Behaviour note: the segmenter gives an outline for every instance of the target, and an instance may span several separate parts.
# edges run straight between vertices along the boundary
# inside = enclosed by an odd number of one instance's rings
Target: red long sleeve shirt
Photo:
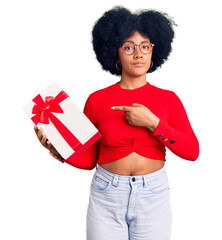
[[[146,84],[141,87],[134,89],[124,89],[119,86],[118,82],[100,90],[98,90],[90,94],[86,101],[83,112],[103,136],[98,140],[88,149],[70,164],[78,168],[85,169],[92,169],[96,166],[96,162],[99,164],[108,163],[124,157],[135,151],[142,156],[149,158],[166,161],[166,147],[178,156],[184,159],[194,161],[199,157],[199,143],[191,126],[183,104],[177,95],[172,91],[159,88],[147,82]],[[111,106],[130,106],[134,103],[142,104],[160,119],[159,123],[154,133],[153,133],[146,127],[134,126],[129,124],[123,111],[112,110]]]

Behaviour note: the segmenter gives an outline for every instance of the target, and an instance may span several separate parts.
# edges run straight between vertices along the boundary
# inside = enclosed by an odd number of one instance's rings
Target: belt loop
[[[113,176],[113,178],[112,182],[113,186],[117,187],[118,185],[118,176]]]
[[[143,187],[145,187],[147,183],[146,178],[145,176],[141,176],[143,177]]]
[[[143,178],[143,187],[147,187],[147,185],[151,185],[150,184],[149,180],[147,176],[142,176]]]

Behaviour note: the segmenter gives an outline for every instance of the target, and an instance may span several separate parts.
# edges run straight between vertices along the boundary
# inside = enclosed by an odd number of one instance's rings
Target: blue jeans
[[[170,205],[170,190],[165,166],[159,170],[145,175],[128,176],[116,175],[106,170],[97,164],[95,173],[92,179],[86,219],[87,236],[87,240],[170,240],[172,217],[172,213]]]

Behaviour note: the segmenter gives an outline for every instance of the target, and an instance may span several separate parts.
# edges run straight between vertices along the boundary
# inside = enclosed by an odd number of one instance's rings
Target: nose
[[[142,53],[138,45],[137,45],[134,53],[134,57],[137,58],[141,58],[142,57]]]
[[[141,53],[137,52],[139,53],[136,53],[134,54],[135,58],[142,58],[143,57]]]

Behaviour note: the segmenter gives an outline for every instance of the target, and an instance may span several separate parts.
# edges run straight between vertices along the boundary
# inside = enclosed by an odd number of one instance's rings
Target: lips
[[[140,62],[135,62],[137,63],[133,63],[133,65],[138,66],[142,66],[146,63]]]

